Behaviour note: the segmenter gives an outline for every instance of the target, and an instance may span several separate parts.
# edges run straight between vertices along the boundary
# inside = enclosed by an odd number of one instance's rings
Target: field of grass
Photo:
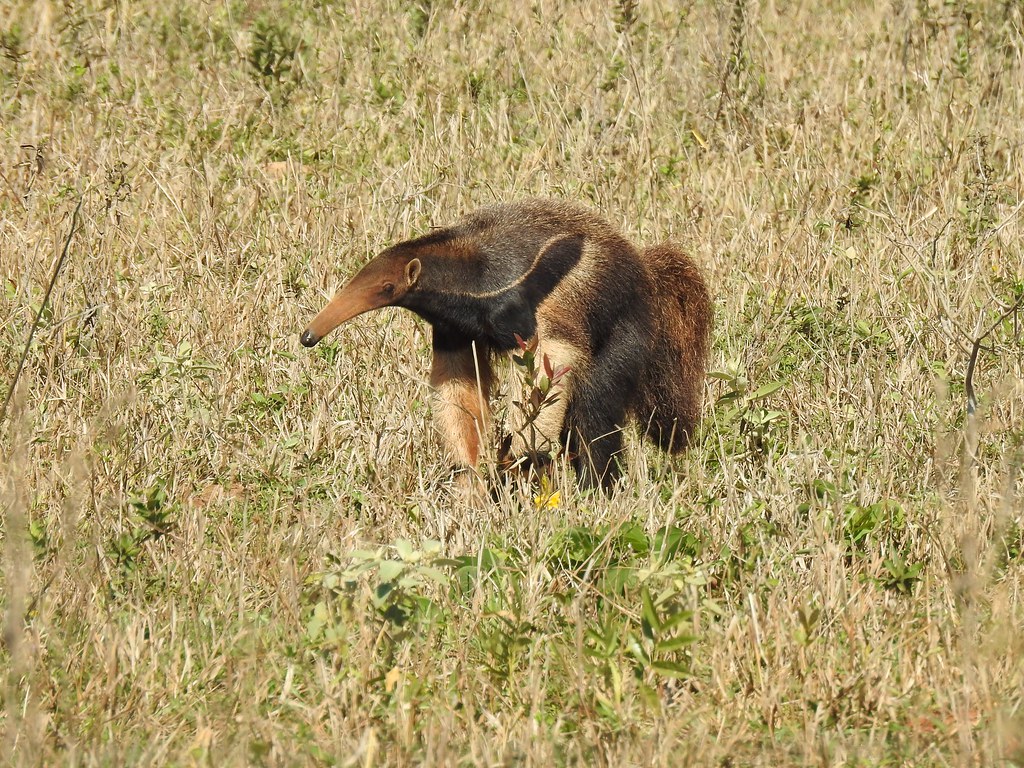
[[[1024,308],[1024,6],[1015,0],[586,2],[439,0],[344,3],[0,0],[0,397],[17,381],[0,421],[2,765],[1024,766]],[[505,485],[491,502],[459,494],[430,421],[429,328],[398,309],[366,314],[306,351],[296,336],[352,271],[382,248],[486,204],[530,194],[590,204],[640,244],[676,239],[702,263],[715,294],[716,317],[705,421],[693,449],[672,460],[630,437],[628,474],[614,496],[582,495],[564,471],[544,490]]]

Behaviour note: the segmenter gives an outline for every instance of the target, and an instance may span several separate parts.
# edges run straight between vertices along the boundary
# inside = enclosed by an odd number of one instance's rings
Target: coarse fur
[[[300,338],[307,347],[356,314],[385,306],[403,306],[425,319],[433,328],[433,361],[430,380],[437,398],[435,409],[438,425],[456,462],[475,467],[482,451],[480,440],[488,431],[492,355],[516,349],[517,337],[537,341],[536,360],[547,357],[553,367],[567,366],[571,372],[556,384],[551,401],[530,427],[548,445],[560,441],[569,452],[581,483],[609,488],[620,475],[621,431],[630,415],[662,449],[677,453],[688,445],[699,419],[712,319],[712,306],[706,283],[694,262],[676,246],[667,243],[639,251],[601,217],[583,207],[560,201],[533,199],[479,209],[447,228],[392,246],[368,263],[313,321]],[[513,424],[512,459],[536,452]]]

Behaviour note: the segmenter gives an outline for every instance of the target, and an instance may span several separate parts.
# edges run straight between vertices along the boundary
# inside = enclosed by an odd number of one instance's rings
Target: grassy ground
[[[1024,198],[1024,10],[1018,2],[633,2],[207,3],[0,1],[0,393],[6,394],[64,241],[68,251],[0,430],[3,513],[2,763],[18,765],[1024,765],[1024,522],[1020,486],[1024,420],[1021,203]],[[429,330],[398,310],[366,315],[307,352],[296,334],[353,269],[382,247],[487,203],[529,193],[587,201],[643,244],[676,238],[704,264],[717,298],[715,342],[704,432],[688,455],[671,461],[632,440],[628,478],[611,499],[580,496],[564,475],[550,500],[512,488],[495,503],[469,502],[453,491],[429,418]]]

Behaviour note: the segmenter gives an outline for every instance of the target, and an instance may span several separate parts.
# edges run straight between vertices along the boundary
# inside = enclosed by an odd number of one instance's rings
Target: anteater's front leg
[[[430,381],[434,394],[434,416],[442,437],[456,464],[461,467],[475,468],[480,457],[482,438],[489,430],[489,398],[491,383],[491,372],[488,350],[459,334],[434,328],[433,359]]]

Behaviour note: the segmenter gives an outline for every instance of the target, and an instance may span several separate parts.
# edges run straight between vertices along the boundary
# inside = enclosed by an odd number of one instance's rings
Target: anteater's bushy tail
[[[649,435],[664,450],[675,452],[683,450],[689,442],[700,419],[713,316],[713,310],[707,285],[696,263],[675,244],[667,243],[643,249],[642,258],[654,281],[657,330],[658,335],[650,366],[640,385],[635,416]]]

